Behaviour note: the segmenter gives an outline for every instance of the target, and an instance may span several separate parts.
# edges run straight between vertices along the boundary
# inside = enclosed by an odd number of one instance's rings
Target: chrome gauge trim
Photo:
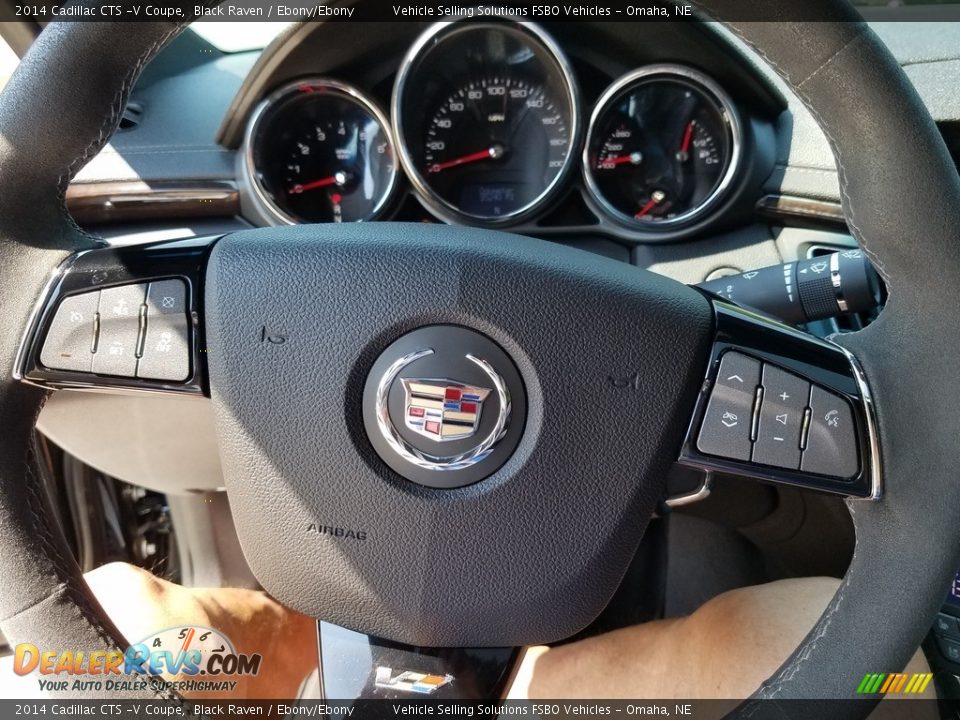
[[[556,41],[538,25],[506,15],[492,17],[481,22],[472,21],[468,24],[462,18],[435,23],[414,42],[401,62],[392,93],[391,108],[395,146],[401,166],[420,200],[433,215],[444,222],[455,224],[463,223],[491,227],[501,227],[517,223],[530,217],[556,196],[571,173],[576,161],[576,150],[581,139],[582,128],[580,95],[571,65]],[[569,100],[570,147],[562,168],[539,196],[520,209],[496,218],[465,213],[436,193],[425,180],[416,164],[405,139],[401,108],[409,78],[426,53],[458,32],[475,32],[505,24],[509,24],[526,33],[546,50],[559,69]]]
[[[587,191],[586,197],[595,210],[641,236],[657,237],[663,232],[687,225],[704,218],[730,190],[739,172],[743,153],[743,123],[732,99],[716,81],[695,69],[680,64],[656,64],[639,68],[620,77],[603,92],[595,104],[590,119],[581,156],[582,173]],[[695,86],[713,100],[720,109],[731,133],[731,146],[728,164],[720,183],[698,206],[674,218],[653,223],[640,221],[623,213],[609,203],[596,184],[590,162],[591,141],[597,121],[609,108],[610,104],[623,93],[636,86],[657,78],[680,81]]]
[[[251,188],[254,201],[274,225],[297,225],[303,222],[287,214],[273,202],[259,180],[254,158],[254,140],[267,110],[291,94],[297,92],[301,85],[310,85],[315,92],[339,95],[355,103],[371,114],[381,126],[394,154],[394,165],[389,185],[371,215],[361,221],[377,219],[393,198],[399,185],[399,173],[396,143],[390,121],[374,100],[353,85],[327,77],[305,77],[285,84],[271,93],[255,107],[247,123],[243,143],[243,170],[247,186]]]
[[[499,408],[495,424],[486,437],[470,450],[453,456],[438,456],[420,450],[403,437],[390,417],[389,408],[389,393],[394,381],[403,369],[415,361],[433,354],[434,349],[426,348],[401,357],[388,367],[377,385],[375,414],[379,431],[391,449],[404,460],[423,469],[440,472],[462,470],[485,460],[493,451],[498,442],[506,435],[510,420],[512,407],[510,393],[505,381],[493,368],[489,362],[470,354],[466,355],[466,359],[478,366],[488,377],[498,398]]]

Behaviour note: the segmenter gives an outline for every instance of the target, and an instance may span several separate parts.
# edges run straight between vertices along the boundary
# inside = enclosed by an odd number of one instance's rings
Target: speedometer
[[[398,76],[393,95],[393,119],[401,162],[424,204],[443,220],[491,225],[517,222],[549,201],[571,167],[578,130],[577,94],[569,66],[552,41],[537,26],[509,21],[475,23],[452,22],[435,25],[413,47]]]

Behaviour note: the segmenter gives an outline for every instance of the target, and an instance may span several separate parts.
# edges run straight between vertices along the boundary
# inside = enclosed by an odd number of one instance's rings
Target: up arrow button
[[[737,352],[729,351],[722,356],[716,382],[712,390],[697,442],[698,448],[702,453],[749,462],[751,451],[750,427],[752,411],[756,389],[760,381],[761,365],[759,361]]]

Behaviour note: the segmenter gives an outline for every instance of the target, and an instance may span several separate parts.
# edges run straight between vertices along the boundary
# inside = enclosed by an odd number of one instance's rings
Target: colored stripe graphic
[[[932,673],[894,673],[890,674],[882,673],[866,673],[856,689],[856,694],[896,694],[900,693],[909,694],[920,694],[924,692],[932,679]]]

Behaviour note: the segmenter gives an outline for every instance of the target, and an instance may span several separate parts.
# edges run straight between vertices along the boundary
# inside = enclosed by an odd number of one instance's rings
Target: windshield
[[[198,21],[189,26],[191,30],[205,40],[223,52],[239,52],[264,48],[292,22],[232,22]]]

